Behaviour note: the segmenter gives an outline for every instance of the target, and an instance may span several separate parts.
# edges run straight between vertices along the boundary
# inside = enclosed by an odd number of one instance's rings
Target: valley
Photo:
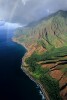
[[[22,29],[23,28],[19,28],[16,32],[14,37],[14,41],[23,45],[24,44],[27,49],[27,52],[25,56],[24,57],[23,61],[24,63],[22,67],[24,67],[31,76],[38,82],[42,85],[44,89],[47,93],[47,94],[50,99],[51,100],[67,100],[67,11],[59,11],[51,15],[46,18],[44,18],[39,21],[34,25],[32,24],[27,26]]]

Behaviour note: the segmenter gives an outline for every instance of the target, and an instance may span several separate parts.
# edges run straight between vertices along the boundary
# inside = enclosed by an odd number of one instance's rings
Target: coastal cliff
[[[23,59],[23,64],[22,69],[31,77],[38,83],[39,83],[42,89],[46,96],[47,100],[67,100],[67,12],[65,11],[59,11],[54,14],[51,15],[46,18],[44,18],[39,21],[34,24],[36,25],[29,25],[23,29],[22,28],[18,29],[14,37],[14,41],[23,45],[27,48],[27,52]]]

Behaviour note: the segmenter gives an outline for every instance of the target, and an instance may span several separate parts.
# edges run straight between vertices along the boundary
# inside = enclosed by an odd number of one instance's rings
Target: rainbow
[[[15,3],[10,16],[9,21],[11,22],[12,19],[14,14],[19,2],[19,0],[17,0]]]

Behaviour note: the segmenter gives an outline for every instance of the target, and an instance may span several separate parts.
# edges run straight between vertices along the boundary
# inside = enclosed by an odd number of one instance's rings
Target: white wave
[[[41,90],[40,89],[39,93],[42,97],[42,100],[46,100],[46,99]]]

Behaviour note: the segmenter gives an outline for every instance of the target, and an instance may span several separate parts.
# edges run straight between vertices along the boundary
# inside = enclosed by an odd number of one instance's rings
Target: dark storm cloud
[[[35,21],[43,17],[55,12],[59,10],[67,10],[67,0],[0,0],[0,20],[3,20],[4,19],[8,21],[21,23],[25,24],[30,22]]]

